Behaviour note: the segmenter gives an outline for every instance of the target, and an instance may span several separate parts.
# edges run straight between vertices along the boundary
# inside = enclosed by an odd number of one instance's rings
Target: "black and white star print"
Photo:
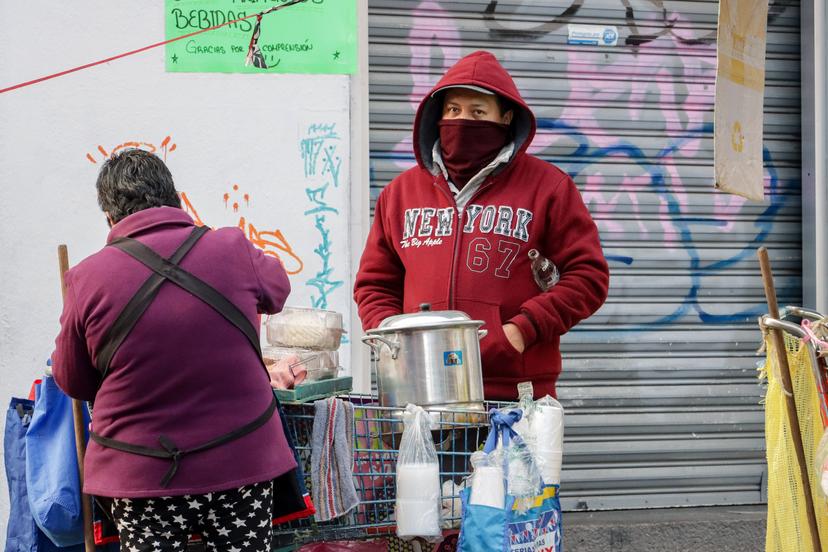
[[[126,552],[184,552],[191,535],[200,534],[208,551],[235,552],[264,552],[271,549],[271,512],[269,506],[272,502],[272,482],[268,481],[231,490],[215,493],[146,499],[114,498],[111,511],[120,533],[121,549]]]

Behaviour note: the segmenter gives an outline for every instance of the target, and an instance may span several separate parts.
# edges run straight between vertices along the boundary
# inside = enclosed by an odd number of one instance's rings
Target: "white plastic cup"
[[[436,463],[418,463],[416,464],[398,464],[396,480],[397,488],[397,498],[408,500],[419,500],[423,499],[439,501],[440,497],[440,488],[439,465]]]
[[[427,536],[432,536],[440,534],[439,512],[440,508],[440,490],[439,467],[438,463],[416,463],[414,464],[398,464],[396,480],[397,488],[396,510],[397,534],[402,537]]]
[[[396,499],[396,513],[397,533],[398,537],[424,537],[437,536],[441,534],[439,515],[439,500],[411,499]]]
[[[558,450],[541,449],[536,451],[535,460],[544,483],[545,485],[554,484],[560,484],[560,478],[562,463],[562,451]]]
[[[563,409],[555,405],[550,405],[540,404],[533,414],[531,422],[532,433],[534,437],[536,449],[562,450],[564,428],[563,417]]]
[[[483,505],[498,508],[503,508],[505,501],[505,494],[502,470],[496,466],[481,466],[475,468],[472,480],[472,485],[471,494],[469,500],[469,505]]]

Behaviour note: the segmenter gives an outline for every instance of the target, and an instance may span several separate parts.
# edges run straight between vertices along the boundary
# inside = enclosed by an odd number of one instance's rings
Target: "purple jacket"
[[[103,337],[127,302],[151,273],[144,265],[115,248],[107,247],[84,260],[66,274],[67,290],[52,369],[56,382],[71,397],[87,400],[94,399],[93,429],[102,436],[159,449],[158,436],[164,433],[182,449],[196,446],[231,431],[257,418],[270,405],[272,394],[267,374],[245,335],[206,304],[170,282],[164,282],[158,294],[114,356],[103,385],[95,363]],[[143,497],[209,493],[272,479],[296,466],[276,413],[268,423],[248,435],[215,448],[182,457],[179,469],[166,488],[159,485],[171,461],[121,452],[90,441],[86,455],[84,491],[90,494],[114,497]],[[258,314],[280,312],[291,288],[282,264],[253,247],[238,228],[223,228],[205,234],[179,265],[218,290],[246,314],[255,327],[259,328]],[[126,235],[136,239],[168,258],[194,228],[193,220],[181,209],[160,206],[130,215],[112,228],[107,242]]]

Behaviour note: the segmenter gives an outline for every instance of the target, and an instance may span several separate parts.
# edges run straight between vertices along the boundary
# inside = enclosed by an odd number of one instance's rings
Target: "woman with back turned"
[[[272,480],[296,466],[285,438],[258,347],[258,314],[280,312],[291,287],[281,264],[253,247],[238,228],[209,229],[199,226],[183,211],[170,172],[158,157],[136,148],[112,156],[102,167],[97,182],[98,201],[111,228],[106,246],[71,269],[66,276],[67,292],[53,359],[53,374],[59,386],[71,397],[94,402],[92,433],[85,461],[84,493],[112,498],[112,511],[124,551],[184,551],[189,535],[200,531],[209,550],[270,550]]]

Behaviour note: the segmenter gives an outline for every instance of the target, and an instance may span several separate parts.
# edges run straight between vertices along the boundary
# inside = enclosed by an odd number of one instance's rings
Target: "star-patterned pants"
[[[112,515],[119,530],[121,550],[125,552],[185,552],[190,535],[200,534],[208,551],[235,552],[265,552],[271,550],[272,508],[272,480],[232,490],[196,495],[148,498],[113,498]]]

